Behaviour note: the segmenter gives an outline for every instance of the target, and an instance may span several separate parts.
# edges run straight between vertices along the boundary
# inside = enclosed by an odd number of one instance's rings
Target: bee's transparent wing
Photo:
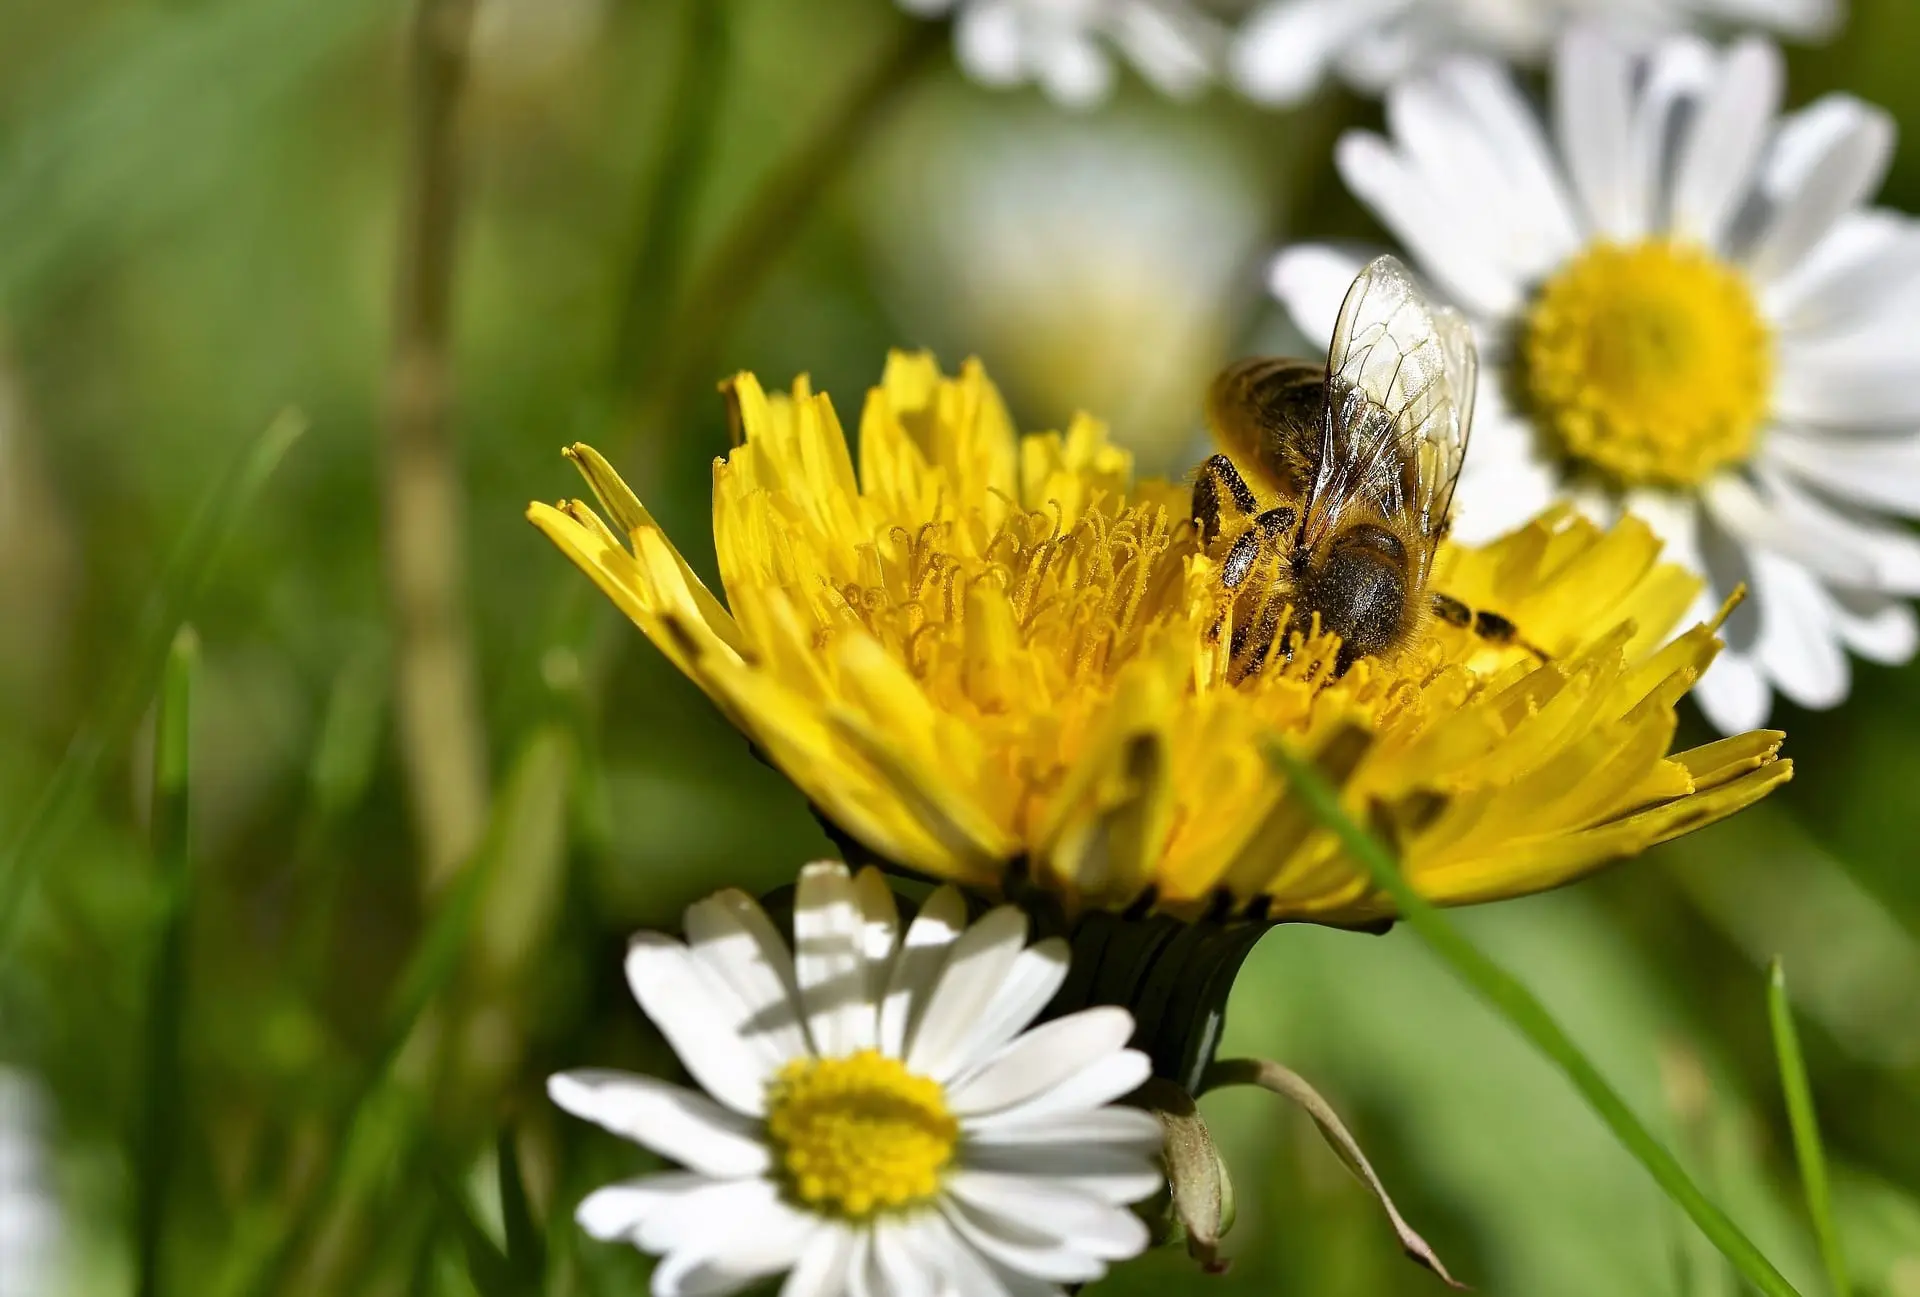
[[[1348,507],[1365,500],[1388,516],[1410,515],[1424,536],[1437,537],[1444,529],[1470,426],[1477,360],[1470,326],[1457,311],[1432,304],[1404,266],[1392,256],[1380,256],[1364,267],[1349,290],[1338,318],[1328,358],[1328,405],[1322,452],[1303,512],[1302,534],[1310,542],[1333,530]]]

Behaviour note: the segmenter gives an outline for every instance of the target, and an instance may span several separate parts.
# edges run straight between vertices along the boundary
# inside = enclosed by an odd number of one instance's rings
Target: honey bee
[[[1192,515],[1204,545],[1216,552],[1224,544],[1220,580],[1237,593],[1230,660],[1236,677],[1260,670],[1277,635],[1321,629],[1339,636],[1336,675],[1362,657],[1390,655],[1412,641],[1429,614],[1504,643],[1517,638],[1512,622],[1427,590],[1436,548],[1448,531],[1450,508],[1470,430],[1477,361],[1471,328],[1456,310],[1432,303],[1398,259],[1382,255],[1363,268],[1344,298],[1325,365],[1285,358],[1248,358],[1226,368],[1209,387],[1207,419],[1228,454],[1215,454],[1202,465],[1193,490]],[[1280,504],[1264,509],[1236,461]]]

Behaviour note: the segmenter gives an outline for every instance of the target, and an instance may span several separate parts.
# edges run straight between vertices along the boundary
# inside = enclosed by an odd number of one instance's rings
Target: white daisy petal
[[[676,1211],[672,1237],[647,1237],[650,1231],[642,1231],[643,1246],[665,1254],[653,1274],[651,1290],[655,1297],[721,1297],[739,1290],[764,1277],[790,1269],[807,1251],[822,1227],[820,1220],[783,1202],[777,1187],[766,1181],[745,1181],[716,1186],[686,1199]]]
[[[943,1214],[935,1213],[921,1219],[914,1243],[944,1277],[946,1285],[940,1297],[1009,1297],[1010,1291],[1020,1291],[1004,1281],[995,1268],[974,1248],[958,1235]],[[1040,1291],[1048,1297],[1057,1297],[1058,1289],[1046,1284]]]
[[[904,1060],[910,1071],[945,1082],[967,1063],[963,1047],[978,1016],[991,1002],[1026,942],[1028,918],[1013,906],[1003,906],[980,918],[954,942],[924,1012],[908,1043]]]
[[[1441,214],[1455,232],[1459,255],[1472,257],[1488,284],[1504,280],[1503,311],[1519,306],[1526,264],[1539,258],[1525,256],[1534,212],[1514,194],[1507,176],[1509,163],[1461,105],[1450,82],[1436,75],[1404,80],[1393,87],[1387,98],[1387,122],[1402,157],[1431,196],[1429,220]]]
[[[1624,500],[1624,511],[1640,518],[1650,526],[1663,545],[1662,559],[1696,571],[1702,567],[1698,538],[1698,511],[1693,497],[1676,491],[1640,488],[1628,492]]]
[[[1806,569],[1779,554],[1758,550],[1752,555],[1763,628],[1759,648],[1760,660],[1774,686],[1795,703],[1811,709],[1830,708],[1844,699],[1849,687],[1848,661],[1841,648],[1818,582]]]
[[[1277,0],[1257,8],[1241,25],[1229,58],[1229,72],[1236,87],[1251,100],[1274,105],[1291,105],[1307,97],[1320,83],[1331,57],[1344,41],[1352,23],[1347,11],[1362,7],[1342,0]]]
[[[965,926],[966,908],[963,896],[953,886],[943,886],[928,898],[910,925],[893,962],[879,1014],[879,1050],[887,1056],[902,1058],[924,1012],[953,946]]]
[[[1790,119],[1782,128],[1769,185],[1777,203],[1747,262],[1751,274],[1763,284],[1787,273],[1821,240],[1845,213],[1863,203],[1879,186],[1891,157],[1895,131],[1890,117],[1882,111],[1846,96],[1828,96]],[[1802,160],[1802,147],[1814,155],[1810,162]],[[1814,144],[1802,144],[1807,136],[1818,137]]]
[[[845,864],[818,861],[803,868],[794,900],[794,957],[800,997],[815,1051],[823,1057],[840,1057],[875,1045],[877,1029],[867,958],[867,915],[863,912],[860,896]]]
[[[1129,1094],[1143,1084],[1151,1073],[1151,1061],[1140,1051],[1129,1049],[1104,1056],[1046,1092],[1018,1105],[973,1117],[969,1126],[987,1129],[1003,1125],[1026,1125],[1040,1120],[1100,1107]]]
[[[1409,162],[1383,138],[1370,132],[1354,131],[1343,135],[1336,146],[1336,164],[1349,190],[1362,199],[1413,254],[1436,287],[1464,309],[1478,314],[1499,315],[1518,309],[1521,299],[1517,284],[1473,250],[1477,237],[1466,217],[1451,212]]]
[[[754,1176],[767,1171],[771,1160],[753,1125],[698,1093],[647,1076],[602,1070],[580,1070],[554,1075],[548,1082],[549,1095],[560,1107],[704,1175],[716,1177]]]
[[[987,1258],[1005,1268],[1055,1282],[1081,1284],[1103,1277],[1107,1269],[1106,1262],[1063,1243],[1057,1236],[1032,1227],[1027,1222],[1011,1221],[981,1211],[956,1197],[943,1204],[943,1214],[963,1240]]]
[[[1059,1184],[1048,1175],[1024,1176],[962,1168],[948,1176],[949,1198],[972,1210],[966,1214],[976,1222],[992,1221],[999,1227],[995,1232],[1008,1239],[1056,1239],[1092,1257],[1113,1261],[1139,1254],[1149,1242],[1146,1224],[1133,1213]],[[959,1228],[960,1218],[950,1212],[948,1219]]]
[[[1084,1112],[1053,1117],[1030,1124],[1001,1124],[986,1126],[967,1122],[970,1143],[976,1148],[995,1147],[1031,1150],[1034,1157],[1042,1162],[1052,1154],[1048,1150],[1075,1145],[1092,1145],[1136,1155],[1158,1155],[1165,1137],[1159,1121],[1144,1110],[1127,1107],[1106,1107]]]
[[[1269,268],[1269,289],[1283,305],[1310,345],[1324,353],[1330,342],[1344,296],[1367,259],[1358,253],[1327,245],[1306,244],[1288,248],[1274,258]]]
[[[675,1197],[644,1216],[628,1240],[652,1252],[684,1251],[698,1255],[723,1248],[749,1252],[747,1224],[795,1227],[818,1220],[784,1203],[777,1185],[766,1179],[713,1180]],[[788,1264],[799,1255],[796,1245]]]
[[[1751,38],[1737,43],[1727,54],[1681,153],[1673,194],[1673,226],[1676,232],[1716,247],[1745,196],[1755,168],[1768,138],[1781,96],[1783,68],[1777,49],[1769,42]]]
[[[991,1002],[982,1012],[960,1049],[966,1060],[956,1080],[971,1074],[976,1064],[984,1063],[1027,1028],[1046,1006],[1065,981],[1070,963],[1070,946],[1059,937],[1044,940],[1020,952]]]
[[[1110,95],[1114,80],[1112,63],[1104,51],[1085,32],[1061,31],[1034,42],[1033,63],[1038,79],[1051,97],[1064,107],[1082,109],[1101,103]]]
[[[1037,1140],[1028,1144],[982,1144],[968,1155],[968,1167],[1023,1176],[1042,1176],[1061,1186],[1120,1207],[1157,1194],[1165,1180],[1157,1160],[1141,1153],[1082,1144],[1046,1144]]]
[[[1888,439],[1844,438],[1791,428],[1776,428],[1769,433],[1763,452],[1767,461],[1801,478],[1830,495],[1906,515],[1920,515],[1920,434]]]
[[[1434,74],[1451,89],[1478,132],[1486,138],[1492,155],[1504,169],[1514,213],[1507,255],[1513,268],[1526,278],[1535,278],[1578,249],[1578,221],[1562,175],[1551,154],[1539,119],[1522,97],[1506,69],[1485,59],[1459,58],[1442,65]]]
[[[877,1297],[936,1297],[944,1284],[944,1274],[937,1264],[938,1248],[928,1240],[922,1221],[914,1217],[881,1218],[873,1223],[866,1259],[867,1289]]]
[[[1637,195],[1636,237],[1642,237],[1665,226],[1670,218],[1682,144],[1715,80],[1717,61],[1710,45],[1684,34],[1663,42],[1641,61],[1645,67],[1629,125],[1629,181],[1622,194]]]
[[[1006,87],[1018,84],[1027,74],[1021,19],[1017,5],[1010,0],[972,0],[959,8],[954,27],[956,58],[969,75],[987,86]]]
[[[1134,1203],[1155,1194],[1164,1182],[1157,1153],[1143,1151],[1137,1141],[1132,1147],[1047,1140],[1043,1128],[1057,1123],[1055,1118],[1039,1117],[1019,1124],[968,1124],[970,1146],[966,1164],[976,1170],[1024,1176],[1041,1176],[1080,1193],[1117,1205]],[[1002,1142],[1007,1135],[1031,1136],[1019,1142]]]
[[[1155,3],[1136,2],[1124,4],[1115,16],[1112,39],[1144,77],[1162,93],[1176,99],[1192,98],[1213,78],[1214,50],[1220,35],[1196,13]]]
[[[1920,423],[1920,350],[1913,350],[1906,337],[1889,335],[1876,340],[1874,349],[1834,344],[1798,345],[1788,339],[1778,348],[1774,406],[1777,416],[1786,421],[1826,427],[1910,428]]]
[[[685,947],[660,933],[640,933],[632,940],[626,959],[626,974],[635,998],[667,1039],[686,1068],[707,1092],[737,1112],[758,1116],[763,1111],[765,1083],[771,1072],[768,1051],[748,1043],[741,1032],[755,1012],[728,988],[713,981]]]
[[[1035,1098],[1078,1074],[1091,1064],[1124,1048],[1133,1031],[1132,1017],[1123,1009],[1108,1006],[1091,1008],[1054,1020],[1026,1033],[949,1091],[949,1108],[962,1119],[1000,1111]]]
[[[1888,307],[1910,303],[1920,282],[1920,224],[1903,214],[1878,208],[1847,212],[1794,269],[1771,282],[1763,290],[1763,307],[1784,335],[1796,341],[1819,343],[1825,337],[1859,329]]]
[[[1911,605],[1905,601],[1874,593],[1827,589],[1824,594],[1834,600],[1833,620],[1843,640],[1852,651],[1871,661],[1887,665],[1901,665],[1911,660],[1920,644],[1920,624]]]
[[[740,1030],[745,1042],[762,1054],[768,1072],[807,1050],[808,1045],[797,1008],[792,956],[786,943],[755,900],[732,888],[689,906],[683,923],[689,950],[709,978],[730,988],[747,1011]]]
[[[856,1231],[841,1222],[827,1222],[811,1236],[781,1288],[780,1297],[838,1297],[846,1291],[855,1254]]]
[[[1730,474],[1721,474],[1703,487],[1702,498],[1716,521],[1742,543],[1752,548],[1773,547],[1800,564],[1817,566],[1828,578],[1852,584],[1873,585],[1877,577],[1875,560],[1849,529],[1822,526],[1818,533],[1793,529],[1784,516],[1783,504],[1775,492],[1764,497],[1750,482]]]
[[[1454,497],[1454,536],[1465,544],[1483,544],[1528,523],[1556,499],[1560,483],[1555,467],[1528,451],[1511,461],[1483,460],[1479,471],[1462,473]]]
[[[632,1241],[649,1218],[689,1194],[716,1182],[706,1176],[690,1173],[661,1173],[605,1186],[592,1192],[580,1202],[575,1214],[576,1221],[589,1236],[602,1241]]]
[[[1716,608],[1738,589],[1744,588],[1748,595],[1731,610],[1720,629],[1720,635],[1726,647],[1724,653],[1750,655],[1755,651],[1760,633],[1760,619],[1756,601],[1752,596],[1754,581],[1748,549],[1744,541],[1729,533],[1713,509],[1704,506],[1698,511],[1696,535],[1699,547],[1700,571],[1707,583],[1705,594]]]
[[[1771,689],[1757,662],[1746,654],[1723,650],[1702,676],[1691,694],[1711,724],[1723,734],[1738,734],[1764,726],[1771,709]]]
[[[1865,516],[1844,515],[1771,466],[1762,463],[1756,473],[1779,525],[1792,533],[1796,545],[1803,537],[1809,547],[1820,550],[1817,559],[1802,559],[1802,565],[1831,580],[1884,593],[1920,595],[1920,537],[1905,529],[1882,525]],[[1778,544],[1770,546],[1791,558],[1794,550]],[[1863,566],[1871,574],[1863,578],[1852,574]]]
[[[1554,71],[1554,116],[1556,137],[1574,189],[1590,229],[1610,237],[1629,240],[1644,232],[1645,198],[1632,171],[1629,128],[1633,113],[1630,92],[1631,66],[1628,55],[1595,27],[1570,29],[1560,44]]]

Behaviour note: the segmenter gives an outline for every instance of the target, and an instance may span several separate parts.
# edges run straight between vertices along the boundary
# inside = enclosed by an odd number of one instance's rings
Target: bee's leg
[[[1512,643],[1517,636],[1518,628],[1511,620],[1497,613],[1481,610],[1474,615],[1474,631],[1480,637],[1496,644],[1504,645]]]
[[[1431,599],[1432,610],[1440,620],[1458,627],[1470,627],[1479,638],[1500,646],[1518,646],[1546,663],[1552,660],[1549,654],[1521,637],[1517,626],[1512,620],[1500,614],[1485,610],[1471,610],[1465,603],[1444,594],[1434,594]]]
[[[1283,505],[1256,515],[1251,526],[1235,540],[1222,567],[1222,584],[1229,589],[1236,588],[1246,579],[1263,549],[1293,526],[1298,515],[1294,507]]]
[[[1458,627],[1467,627],[1473,620],[1472,610],[1464,603],[1450,596],[1442,594],[1434,594],[1431,598],[1430,603],[1433,613],[1443,622]]]
[[[1249,610],[1251,614],[1245,622],[1236,624],[1229,646],[1229,679],[1235,683],[1257,674],[1264,668],[1272,643],[1281,630],[1281,612],[1288,602],[1275,592],[1269,592],[1257,609]]]
[[[1199,529],[1203,545],[1210,545],[1220,536],[1222,507],[1225,499],[1230,499],[1239,516],[1252,515],[1257,508],[1257,501],[1250,487],[1227,456],[1216,453],[1203,463],[1199,469],[1193,492],[1192,517]]]

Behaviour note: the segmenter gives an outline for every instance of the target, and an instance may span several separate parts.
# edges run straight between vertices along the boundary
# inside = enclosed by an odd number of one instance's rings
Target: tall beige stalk
[[[463,494],[455,438],[450,423],[450,306],[458,229],[460,170],[457,127],[475,0],[415,0],[409,35],[409,136],[398,232],[393,349],[388,379],[384,455],[385,549],[393,634],[398,734],[428,890],[437,890],[477,844],[484,824],[488,794],[484,732],[465,586]]]

